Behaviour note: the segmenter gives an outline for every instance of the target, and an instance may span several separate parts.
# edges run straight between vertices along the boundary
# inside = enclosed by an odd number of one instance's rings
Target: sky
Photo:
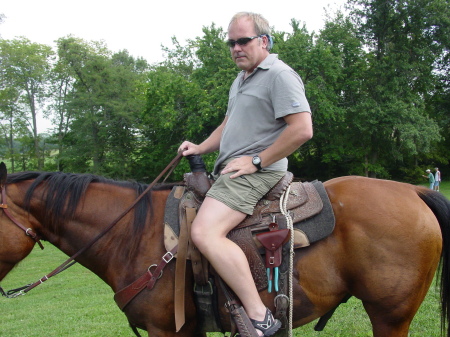
[[[291,32],[290,21],[294,19],[306,24],[308,31],[319,31],[323,26],[325,18],[325,8],[336,9],[342,7],[347,0],[277,0],[273,1],[237,0],[218,1],[210,0],[193,0],[189,1],[173,0],[147,1],[139,0],[112,1],[100,0],[79,0],[75,1],[59,0],[3,0],[0,6],[0,14],[6,16],[0,26],[0,36],[4,39],[12,39],[23,36],[36,43],[45,44],[55,48],[54,40],[70,35],[89,41],[105,41],[108,49],[114,52],[125,49],[134,57],[142,57],[152,64],[164,60],[161,45],[172,47],[171,39],[174,35],[183,46],[186,40],[202,36],[202,28],[211,26],[212,22],[226,31],[229,21],[234,14],[241,11],[250,11],[262,14],[277,31]]]

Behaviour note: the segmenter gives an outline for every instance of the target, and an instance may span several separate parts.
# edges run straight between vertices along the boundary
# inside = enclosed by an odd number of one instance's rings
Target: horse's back
[[[428,250],[433,249],[440,254],[442,238],[440,226],[434,213],[420,197],[418,193],[427,193],[428,189],[404,183],[378,179],[350,176],[335,179],[328,181],[324,184],[331,201],[336,217],[336,232],[347,244],[352,243],[358,246],[362,243],[368,246],[363,247],[365,252],[372,249],[380,254],[383,248],[391,260],[395,259],[394,252],[409,252],[416,247],[426,246]]]
[[[407,234],[418,229],[433,232],[440,233],[440,228],[437,220],[432,211],[420,197],[418,193],[427,193],[428,189],[401,182],[355,176],[349,176],[347,177],[336,178],[323,183],[326,189],[332,203],[335,213],[345,215],[343,219],[347,221],[349,217],[354,221],[359,221],[361,216],[367,229],[372,228],[378,230],[385,226],[396,235],[396,230]]]

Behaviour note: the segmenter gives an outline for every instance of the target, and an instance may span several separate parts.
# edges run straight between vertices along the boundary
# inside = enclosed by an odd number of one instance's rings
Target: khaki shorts
[[[257,202],[287,173],[283,171],[272,171],[263,169],[252,174],[240,176],[232,179],[230,177],[234,172],[219,176],[205,196],[213,198],[223,203],[232,209],[251,215]]]

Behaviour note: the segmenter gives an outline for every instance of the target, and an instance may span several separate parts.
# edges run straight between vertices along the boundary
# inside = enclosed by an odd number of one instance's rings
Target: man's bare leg
[[[191,236],[194,243],[230,288],[234,291],[241,301],[249,317],[255,320],[264,320],[266,311],[266,308],[260,297],[253,280],[248,262],[245,255],[240,247],[225,236],[244,219],[246,214],[232,209],[216,199],[206,197],[192,225]]]

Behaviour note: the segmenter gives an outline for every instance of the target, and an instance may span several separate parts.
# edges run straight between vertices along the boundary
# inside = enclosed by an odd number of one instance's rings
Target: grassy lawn
[[[56,337],[64,336],[93,337],[134,336],[125,317],[115,304],[112,290],[95,275],[80,265],[75,265],[66,271],[52,278],[27,294],[14,299],[0,298],[0,310],[1,316],[0,337],[30,337],[39,336]],[[322,332],[313,331],[314,322],[294,330],[294,336],[303,337],[372,336],[370,323],[359,300],[352,298],[348,303],[341,305]],[[45,250],[41,251],[38,247],[14,270],[0,283],[6,291],[37,280],[61,264],[67,257],[48,243],[45,243]],[[425,337],[440,336],[439,291],[433,285],[412,324],[410,336]],[[450,198],[450,182],[441,185],[441,192]],[[207,337],[218,337],[223,335],[218,333],[211,333]]]

